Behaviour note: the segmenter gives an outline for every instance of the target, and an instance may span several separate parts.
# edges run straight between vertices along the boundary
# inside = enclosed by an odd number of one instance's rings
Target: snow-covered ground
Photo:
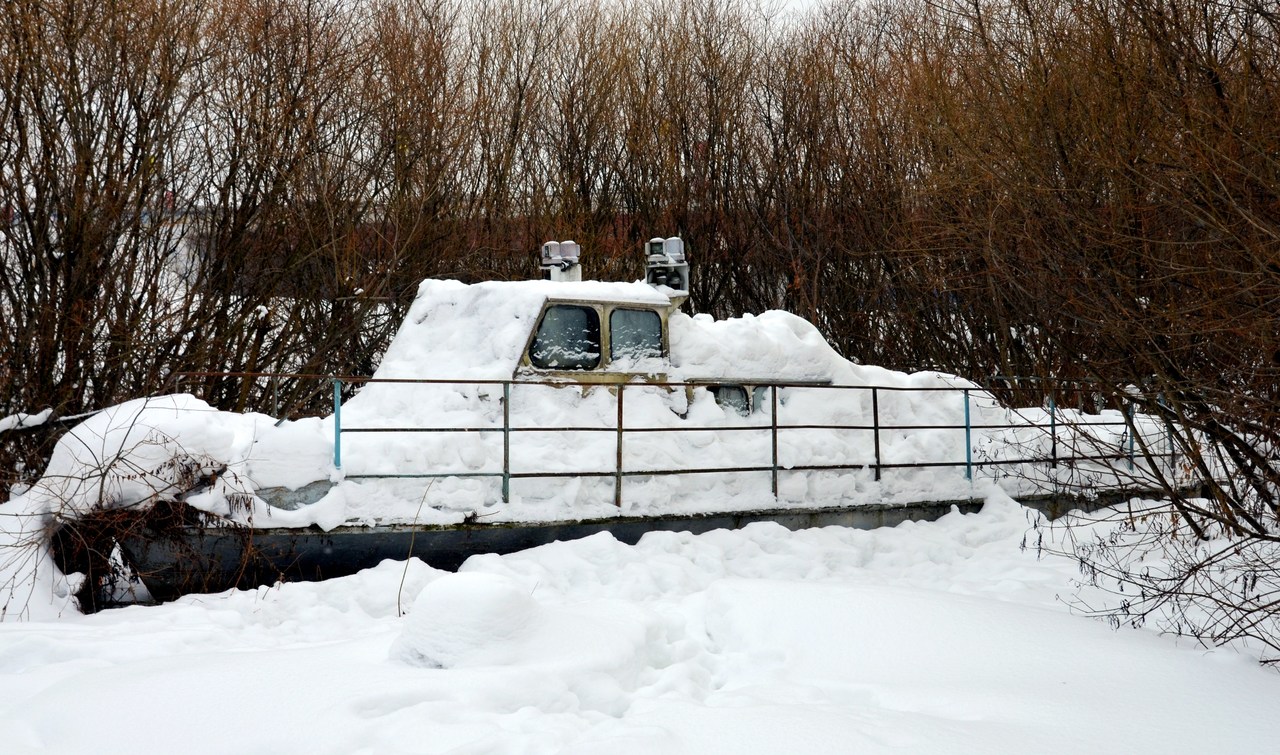
[[[457,575],[392,561],[351,578],[186,598],[171,604],[0,625],[0,726],[6,753],[973,753],[1221,753],[1270,751],[1280,728],[1273,714],[1280,678],[1258,667],[1246,650],[1207,650],[1144,630],[1119,629],[1069,611],[1077,565],[1068,558],[1038,555],[1030,512],[996,493],[982,513],[871,531],[829,528],[791,532],[772,524],[702,535],[653,532],[631,547],[603,535],[512,555],[473,557]]]

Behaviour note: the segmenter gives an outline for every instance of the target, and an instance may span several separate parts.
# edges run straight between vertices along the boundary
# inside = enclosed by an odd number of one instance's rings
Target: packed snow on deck
[[[194,476],[214,480],[208,489],[187,499],[192,506],[264,527],[410,522],[449,523],[477,514],[485,521],[549,521],[606,516],[942,500],[979,494],[996,481],[1012,494],[1042,492],[1054,483],[1047,468],[980,467],[973,487],[962,489],[963,467],[887,470],[875,480],[875,436],[871,430],[782,429],[778,432],[779,496],[771,494],[770,473],[630,477],[624,482],[622,510],[613,507],[617,388],[514,385],[510,396],[510,472],[603,473],[609,476],[512,480],[510,505],[501,503],[503,397],[501,385],[370,383],[341,407],[344,429],[483,428],[489,433],[346,432],[342,437],[342,469],[334,468],[334,417],[282,423],[262,414],[225,414],[186,394],[142,399],[105,410],[69,432],[56,449],[43,479],[10,508],[41,514],[137,504],[181,492]],[[955,429],[883,429],[879,436],[880,461],[885,464],[963,463],[966,457],[965,399],[957,389],[968,388],[972,426],[1020,424],[1021,428],[973,431],[971,457],[976,462],[1047,454],[1051,438],[1032,423],[1047,424],[1047,412],[1037,407],[1010,411],[968,381],[938,373],[906,374],[849,362],[838,355],[811,324],[793,315],[777,311],[721,321],[674,312],[669,319],[670,357],[609,367],[678,380],[824,381],[837,386],[877,386],[879,425],[948,425]],[[468,284],[426,280],[374,377],[380,379],[505,380],[523,376],[519,364],[543,304],[550,298],[666,306],[668,297],[645,284],[525,282]],[[625,426],[671,430],[625,435],[623,467],[628,471],[751,466],[770,468],[772,451],[768,405],[745,417],[716,403],[711,393],[632,384],[625,390]],[[778,424],[872,426],[873,391],[794,387],[779,390]],[[296,489],[316,482],[334,487],[318,502],[291,510],[259,501],[247,509],[228,505],[230,495],[249,496],[265,489]],[[1059,447],[1082,447],[1069,427],[1079,421],[1121,423],[1116,411],[1090,417],[1059,411]],[[1124,427],[1096,429],[1097,443],[1083,451],[1117,453]],[[844,464],[862,467],[847,471],[789,472],[794,467]],[[455,474],[437,479],[376,479],[372,475]],[[1088,465],[1055,470],[1079,483]],[[755,429],[682,432],[700,425]],[[1095,481],[1116,483],[1117,474],[1095,472]],[[539,430],[574,427],[576,433]]]
[[[474,557],[455,575],[415,562],[389,562],[350,578],[185,598],[165,605],[0,625],[0,726],[4,753],[468,753],[657,754],[898,753],[1223,753],[1264,751],[1280,734],[1274,713],[1280,678],[1258,667],[1247,651],[1209,651],[1143,630],[1112,630],[1103,622],[1071,614],[1065,603],[1077,567],[1070,558],[1038,557],[1028,511],[997,495],[981,513],[866,532],[838,527],[791,532],[771,523],[698,535],[654,531],[631,547],[603,535],[505,556]],[[49,607],[33,603],[32,617]]]

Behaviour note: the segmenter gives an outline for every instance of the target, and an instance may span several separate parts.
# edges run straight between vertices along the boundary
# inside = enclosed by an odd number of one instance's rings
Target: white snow
[[[541,621],[539,605],[519,582],[500,576],[481,573],[460,573],[446,576],[428,585],[415,600],[401,637],[392,648],[391,655],[412,664],[435,668],[451,668],[468,665],[483,665],[492,660],[486,657],[499,644],[512,642],[531,631]]]
[[[549,299],[568,299],[591,302],[618,301],[659,307],[669,305],[669,299],[645,284],[586,281],[569,283],[546,281],[488,282],[469,285],[449,280],[424,280],[401,326],[373,376],[380,379],[505,380],[512,379],[544,303]],[[374,393],[380,401],[385,393],[398,393],[404,386],[371,385],[361,393]],[[354,406],[362,406],[370,401],[366,398]],[[386,414],[381,407],[372,413]]]
[[[76,426],[56,445],[42,478],[25,495],[36,507],[53,513],[66,509],[120,508],[148,505],[158,493],[174,495],[185,491],[191,479],[217,475],[214,485],[221,495],[253,492],[244,474],[244,460],[258,425],[270,425],[273,420],[263,415],[238,415],[216,411],[203,402],[185,394],[133,400],[104,410]]]
[[[52,416],[52,408],[47,408],[39,412],[29,413],[18,413],[0,418],[0,433],[19,428],[30,428],[42,425]]]
[[[870,531],[834,527],[794,532],[769,524],[700,535],[654,531],[630,547],[603,535],[508,556],[474,557],[456,574],[439,573],[417,562],[389,562],[350,578],[185,598],[175,603],[0,626],[0,721],[5,753],[735,753],[1186,753],[1263,751],[1276,736],[1277,676],[1256,666],[1247,649],[1206,651],[1145,630],[1116,630],[1067,610],[1076,564],[1068,558],[1037,557],[1028,511],[996,494],[982,513]]]

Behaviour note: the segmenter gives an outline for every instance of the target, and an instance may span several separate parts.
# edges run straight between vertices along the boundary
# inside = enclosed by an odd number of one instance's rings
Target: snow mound
[[[259,429],[272,423],[265,415],[240,415],[218,411],[191,395],[181,394],[133,400],[104,410],[71,429],[56,445],[44,474],[26,494],[34,509],[45,512],[82,513],[95,509],[150,506],[158,497],[178,495],[190,489],[202,477],[225,496],[251,494],[253,489],[245,473],[245,463]]]
[[[445,576],[427,585],[414,602],[402,635],[391,649],[392,657],[411,664],[435,668],[448,668],[463,664],[482,656],[484,650],[498,643],[511,641],[530,628],[539,618],[539,606],[520,582],[504,576],[474,573],[459,573]]]
[[[669,321],[673,373],[683,379],[725,378],[729,379],[764,378],[774,381],[828,381],[840,384],[854,384],[861,382],[849,362],[839,355],[811,323],[793,314],[781,311],[768,311],[759,315],[717,320],[704,313],[691,317],[682,313],[673,313]]]

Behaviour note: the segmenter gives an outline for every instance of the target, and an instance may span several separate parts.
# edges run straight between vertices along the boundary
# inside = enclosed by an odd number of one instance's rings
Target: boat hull
[[[537,523],[463,523],[445,526],[342,526],[325,532],[318,529],[252,529],[227,526],[186,528],[161,538],[143,532],[127,535],[118,541],[125,558],[156,600],[168,600],[190,593],[216,592],[233,588],[249,588],[284,581],[314,581],[350,575],[388,559],[399,560],[415,557],[436,568],[455,571],[468,557],[483,553],[506,554],[558,541],[579,539],[606,532],[623,543],[633,544],[649,531],[677,531],[697,534],[719,529],[736,529],[755,522],[774,522],[791,529],[838,525],[866,529],[909,521],[937,519],[955,507],[966,513],[980,510],[980,501],[951,501],[905,506],[869,506],[807,510],[777,510],[655,517],[633,517]]]
[[[350,575],[388,559],[403,560],[413,556],[438,569],[455,570],[469,557],[483,553],[506,554],[549,543],[578,539],[606,532],[623,543],[634,544],[647,532],[674,531],[698,534],[720,529],[737,529],[756,522],[773,522],[792,530],[833,525],[863,529],[896,525],[908,521],[932,521],[954,510],[969,514],[981,510],[982,499],[805,509],[781,509],[641,517],[618,517],[573,521],[505,523],[465,522],[449,525],[342,526],[326,531],[314,527],[257,529],[239,526],[182,508],[158,509],[126,527],[105,528],[92,521],[67,522],[54,538],[54,554],[62,570],[87,572],[86,587],[80,596],[82,608],[89,611],[114,603],[100,587],[109,582],[112,569],[105,559],[118,545],[120,557],[156,601],[168,601],[186,594],[251,588],[289,581],[314,581]],[[1028,497],[1021,502],[1054,518],[1072,510],[1094,510],[1154,491],[1129,490],[1086,498],[1065,494]]]

